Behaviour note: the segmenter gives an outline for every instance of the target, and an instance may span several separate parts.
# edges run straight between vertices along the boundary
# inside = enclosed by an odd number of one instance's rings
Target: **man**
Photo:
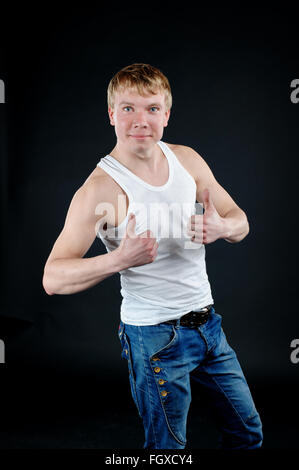
[[[208,404],[212,406],[217,416],[224,448],[260,448],[262,443],[262,425],[246,381],[234,351],[228,344],[221,325],[221,316],[215,310],[205,263],[205,245],[222,238],[232,243],[240,242],[250,232],[246,215],[216,180],[203,158],[191,148],[162,142],[163,129],[168,123],[172,101],[169,81],[161,71],[147,64],[134,64],[119,71],[111,80],[108,89],[108,111],[111,125],[115,127],[117,142],[111,153],[104,157],[74,196],[69,208],[63,230],[56,241],[45,266],[43,284],[47,294],[70,294],[90,288],[116,272],[120,272],[122,301],[119,331],[123,357],[127,359],[131,392],[144,426],[145,436],[144,448],[162,449],[184,448],[186,444],[186,422],[191,398],[190,377],[202,384],[208,392]],[[89,258],[83,258],[94,240],[98,235],[106,246],[107,254]],[[204,205],[204,214],[196,212],[196,200]]]

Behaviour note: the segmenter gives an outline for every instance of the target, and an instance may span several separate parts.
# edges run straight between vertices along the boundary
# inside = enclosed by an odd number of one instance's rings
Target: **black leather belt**
[[[199,311],[191,311],[179,318],[181,327],[182,326],[186,326],[192,328],[193,328],[197,327],[206,323],[209,317],[211,309],[213,305],[214,304],[212,304],[203,308]],[[177,324],[177,320],[170,320],[163,323],[175,325]]]

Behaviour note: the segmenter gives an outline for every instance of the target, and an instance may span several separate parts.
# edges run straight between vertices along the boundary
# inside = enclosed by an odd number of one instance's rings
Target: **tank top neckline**
[[[166,144],[162,141],[158,141],[157,143],[161,149],[166,158],[168,162],[168,180],[164,185],[160,186],[155,186],[148,183],[134,173],[116,159],[112,156],[110,154],[106,155],[106,158],[113,161],[116,165],[135,180],[145,187],[151,190],[156,191],[161,191],[166,189],[171,183],[173,179],[173,169],[172,160],[170,154],[172,152]]]

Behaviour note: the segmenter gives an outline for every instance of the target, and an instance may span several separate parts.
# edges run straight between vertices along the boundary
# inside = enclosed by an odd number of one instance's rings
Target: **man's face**
[[[134,152],[143,151],[153,147],[162,137],[164,129],[167,125],[170,113],[170,110],[166,111],[165,104],[165,97],[164,93],[150,94],[142,96],[136,91],[132,89],[116,92],[115,97],[114,108],[108,110],[111,125],[115,126],[115,131],[118,143],[130,150]]]

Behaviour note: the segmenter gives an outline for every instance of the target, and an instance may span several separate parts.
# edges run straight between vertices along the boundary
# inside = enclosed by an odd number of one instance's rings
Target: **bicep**
[[[68,258],[82,258],[86,253],[96,238],[96,223],[99,216],[96,217],[95,212],[95,208],[96,202],[93,194],[88,193],[85,188],[81,187],[74,195],[67,213],[64,226],[53,247],[46,264],[55,259]]]

